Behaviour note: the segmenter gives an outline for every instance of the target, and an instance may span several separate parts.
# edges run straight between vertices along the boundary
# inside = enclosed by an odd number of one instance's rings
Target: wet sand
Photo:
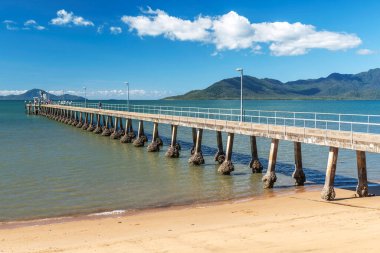
[[[117,217],[99,217],[88,219],[77,219],[40,223],[0,224],[0,252],[142,252],[288,252],[379,252],[378,237],[380,233],[380,197],[354,198],[354,191],[337,189],[337,200],[330,202],[320,200],[319,191],[304,192],[267,198],[220,203],[204,205],[151,210]]]

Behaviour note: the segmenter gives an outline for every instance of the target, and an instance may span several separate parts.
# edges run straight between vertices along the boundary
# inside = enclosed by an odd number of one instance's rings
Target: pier
[[[177,134],[181,127],[192,128],[193,146],[189,159],[189,163],[198,166],[205,162],[202,153],[202,142],[203,130],[210,130],[215,131],[218,151],[215,155],[215,162],[220,164],[218,172],[228,176],[234,169],[232,157],[235,134],[247,136],[251,146],[251,161],[249,166],[253,173],[261,173],[263,169],[258,156],[256,138],[262,137],[271,139],[268,167],[262,179],[265,188],[272,188],[276,181],[276,161],[280,141],[290,141],[294,143],[294,172],[292,176],[296,186],[302,186],[307,179],[302,167],[302,143],[329,147],[329,154],[327,163],[325,184],[321,193],[322,199],[331,200],[335,199],[334,180],[336,172],[339,149],[348,149],[356,151],[357,162],[358,182],[356,192],[359,197],[368,197],[368,189],[366,165],[366,152],[380,153],[380,115],[344,114],[272,111],[246,110],[242,117],[237,109],[183,107],[105,104],[100,109],[97,104],[73,103],[69,105],[54,104],[26,105],[27,113],[42,115],[61,122],[114,139],[120,139],[120,143],[132,143],[136,147],[144,147],[146,143],[148,152],[159,152],[162,148],[163,143],[159,135],[159,124],[166,124],[171,126],[171,140],[165,154],[168,158],[176,158],[180,156],[181,148],[177,140]],[[152,141],[147,139],[144,129],[144,122],[153,122]],[[222,132],[227,133],[227,143],[226,148],[223,147]],[[133,129],[132,120],[138,120],[137,136]]]

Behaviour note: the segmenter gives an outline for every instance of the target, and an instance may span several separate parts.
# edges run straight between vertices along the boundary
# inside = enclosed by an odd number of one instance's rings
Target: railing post
[[[368,119],[367,124],[368,122],[367,127],[367,133],[369,133],[369,126],[370,120],[370,116],[368,116]]]
[[[275,125],[277,125],[277,112],[275,110]]]
[[[339,114],[339,128],[338,126],[340,132],[341,128],[341,114]]]

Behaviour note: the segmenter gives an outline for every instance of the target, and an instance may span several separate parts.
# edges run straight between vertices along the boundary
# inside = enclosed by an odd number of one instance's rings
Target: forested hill
[[[380,99],[380,67],[369,71],[356,74],[345,74],[333,73],[326,77],[315,79],[302,80],[292,81],[284,83],[278,80],[266,78],[260,79],[250,76],[244,76],[243,83],[243,95],[244,99],[359,99],[363,100],[367,99],[371,100],[376,99]],[[183,95],[168,97],[164,99],[171,100],[193,100],[216,99],[240,99],[240,76],[232,78],[221,80],[202,90],[193,90]]]

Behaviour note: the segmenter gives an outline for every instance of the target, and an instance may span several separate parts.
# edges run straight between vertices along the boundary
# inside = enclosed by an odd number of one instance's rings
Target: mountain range
[[[16,95],[12,95],[0,96],[0,100],[33,100],[33,97],[39,97],[40,95],[40,91],[42,91],[47,94],[48,99],[53,100],[61,100],[76,101],[85,100],[85,98],[78,96],[68,94],[64,94],[59,96],[49,93],[40,89],[31,89],[22,94]]]
[[[274,79],[266,78],[261,79],[246,75],[243,78],[243,98],[246,99],[344,99],[373,100],[380,99],[380,67],[369,71],[356,74],[345,74],[333,73],[326,77],[316,79],[312,79],[283,82]],[[193,90],[183,95],[174,96],[165,98],[167,100],[190,100],[221,99],[240,99],[240,76],[219,81],[204,89],[200,90]]]

